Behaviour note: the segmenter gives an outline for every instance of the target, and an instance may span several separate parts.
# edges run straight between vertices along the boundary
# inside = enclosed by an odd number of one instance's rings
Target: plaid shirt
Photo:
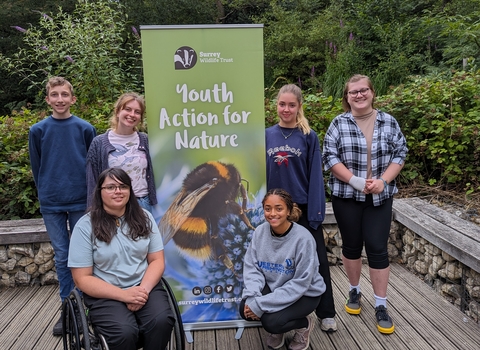
[[[350,112],[347,112],[338,116],[331,122],[324,139],[323,152],[324,169],[328,170],[338,163],[343,163],[356,177],[367,178],[367,144],[364,136]],[[395,118],[388,114],[378,110],[374,128],[371,149],[371,156],[372,178],[379,179],[391,163],[403,164],[408,151],[405,139]],[[328,183],[333,195],[343,198],[353,198],[358,201],[365,201],[366,196],[363,192],[355,190],[353,187],[330,174]],[[381,194],[373,194],[373,202],[375,206],[383,204],[385,200],[398,192],[394,179]]]

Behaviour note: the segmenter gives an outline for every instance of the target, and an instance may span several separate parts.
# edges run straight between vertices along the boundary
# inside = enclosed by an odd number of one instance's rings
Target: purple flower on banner
[[[301,89],[302,87],[302,82],[300,76],[298,79],[298,84]]]
[[[19,26],[10,26],[13,28],[23,33],[26,33],[27,31],[27,30]]]
[[[315,75],[315,68],[316,67],[312,66],[311,71],[311,77],[313,78]]]
[[[340,19],[340,27],[343,28],[344,27],[342,19]]]
[[[67,59],[69,62],[74,63],[75,62],[73,58],[71,56],[67,55],[66,54],[65,59]]]
[[[334,54],[338,53],[337,52],[337,48],[335,44],[334,46]]]
[[[329,44],[330,49],[331,48],[333,47],[333,43],[331,41]]]
[[[353,39],[353,34],[354,33],[350,32],[349,39],[349,41],[352,41]]]
[[[46,46],[41,46],[40,48],[43,50],[48,51],[48,47]]]

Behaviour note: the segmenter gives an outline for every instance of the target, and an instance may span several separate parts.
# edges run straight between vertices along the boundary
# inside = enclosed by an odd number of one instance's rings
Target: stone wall
[[[25,286],[37,284],[41,285],[58,283],[57,277],[54,264],[54,252],[50,243],[36,243],[0,246],[0,271],[1,275],[0,284],[0,288],[20,286]]]
[[[428,284],[448,300],[456,305],[478,323],[480,308],[480,274],[462,264],[424,239],[397,222],[393,221],[391,228],[388,248],[390,261],[406,265],[409,270],[418,275]],[[36,243],[5,246],[0,246],[0,271],[1,275],[0,288],[31,285],[38,284],[43,285],[47,284],[58,283],[53,260],[54,252],[50,243]],[[325,224],[323,226],[329,261],[331,265],[341,264],[341,253],[342,239],[336,224]],[[366,256],[364,252],[362,260],[366,263]]]

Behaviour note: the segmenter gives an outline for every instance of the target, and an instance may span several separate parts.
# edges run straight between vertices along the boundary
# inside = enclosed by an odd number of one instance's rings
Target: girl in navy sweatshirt
[[[335,318],[335,309],[329,267],[323,233],[322,224],[325,214],[325,195],[322,168],[322,155],[317,134],[310,128],[307,120],[304,115],[302,105],[302,92],[298,86],[291,84],[281,87],[277,97],[277,111],[279,123],[266,129],[266,165],[267,189],[282,188],[292,195],[293,201],[297,203],[302,212],[298,223],[308,229],[314,238],[317,246],[317,254],[320,264],[320,272],[326,284],[326,291],[315,313],[321,322],[320,326],[323,331],[332,332],[337,330]]]

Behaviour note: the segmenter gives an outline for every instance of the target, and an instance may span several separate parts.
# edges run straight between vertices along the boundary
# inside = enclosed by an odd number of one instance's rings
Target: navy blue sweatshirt
[[[30,128],[29,137],[29,152],[31,165],[40,203],[40,209],[42,213],[50,213],[70,211],[81,211],[86,209],[87,194],[86,179],[86,157],[89,146],[96,134],[95,128],[87,122],[73,115],[66,119],[56,119],[51,116],[37,123]]]
[[[317,135],[313,130],[307,135],[297,128],[292,129],[288,128],[282,128],[278,124],[266,129],[266,166],[267,188],[269,190],[273,188],[282,188],[290,193],[295,203],[308,205],[308,213],[306,213],[310,226],[314,229],[318,228],[324,220],[325,212],[325,195],[322,168],[322,156]]]

